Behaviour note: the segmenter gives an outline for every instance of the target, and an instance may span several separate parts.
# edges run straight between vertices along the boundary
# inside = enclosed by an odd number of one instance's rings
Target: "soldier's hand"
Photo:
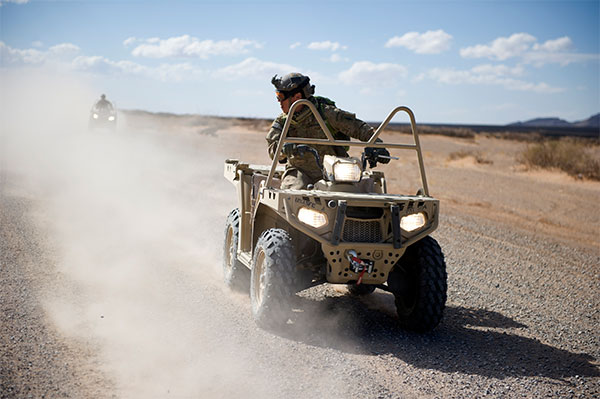
[[[370,167],[373,168],[377,165],[378,162],[385,164],[389,163],[392,158],[388,150],[384,148],[380,148],[366,147],[364,150],[364,159],[368,162]]]
[[[282,152],[284,153],[287,158],[290,158],[297,153],[297,144],[293,143],[285,143],[283,146]]]
[[[389,163],[391,158],[390,155],[389,151],[385,148],[376,148],[375,151],[377,155],[376,158],[378,162],[385,164]]]

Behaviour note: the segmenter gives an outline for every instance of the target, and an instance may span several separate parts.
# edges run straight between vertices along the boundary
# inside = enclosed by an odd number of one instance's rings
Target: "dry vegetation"
[[[541,142],[530,144],[519,157],[518,161],[531,168],[559,169],[577,178],[585,178],[595,180],[600,180],[600,162],[596,145],[591,145],[587,142],[577,141],[570,139],[564,139],[560,140],[546,140]]]
[[[475,131],[466,127],[446,127],[426,125],[417,124],[419,134],[438,134],[453,137],[471,139],[475,137],[476,133]],[[393,131],[409,134],[411,134],[411,126],[408,124],[390,124],[386,129]]]
[[[466,150],[460,150],[450,153],[448,160],[451,161],[471,157],[475,160],[476,163],[481,164],[492,164],[494,162],[484,157],[482,153],[478,151]]]

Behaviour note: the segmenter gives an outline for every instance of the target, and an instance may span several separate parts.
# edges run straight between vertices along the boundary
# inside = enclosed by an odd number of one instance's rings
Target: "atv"
[[[316,151],[312,151],[323,170],[323,179],[301,190],[279,188],[284,169],[275,156],[270,166],[254,165],[231,159],[225,161],[224,176],[236,186],[239,206],[227,216],[223,253],[223,268],[225,284],[232,289],[247,289],[249,275],[250,296],[254,321],[263,328],[277,328],[289,322],[294,297],[297,292],[321,283],[346,284],[351,295],[368,295],[378,288],[394,295],[400,326],[408,330],[426,332],[436,327],[441,320],[447,296],[447,274],[443,253],[437,241],[430,236],[438,224],[440,202],[429,195],[420,144],[412,111],[406,107],[396,107],[367,142],[335,140],[313,103],[302,98],[291,106],[277,146],[276,154],[280,153],[286,143],[291,143],[310,152],[315,144],[363,148],[361,157],[339,157],[326,155],[320,160]],[[388,194],[384,172],[372,170],[381,159],[377,148],[412,150],[416,151],[422,186],[415,195]],[[287,137],[291,117],[301,104],[311,109],[326,137],[322,139]],[[381,141],[380,134],[399,111],[407,113],[410,119],[414,144],[403,144]]]
[[[88,129],[93,130],[97,129],[101,129],[116,130],[117,117],[117,113],[115,109],[111,107],[102,107],[93,106],[90,112],[88,125]]]

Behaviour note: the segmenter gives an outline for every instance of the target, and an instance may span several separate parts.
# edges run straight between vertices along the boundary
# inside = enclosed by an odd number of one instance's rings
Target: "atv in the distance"
[[[419,140],[412,111],[404,106],[394,109],[367,142],[335,140],[314,105],[306,100],[298,100],[291,107],[275,153],[280,154],[285,143],[292,143],[310,152],[312,144],[363,147],[362,159],[351,157],[342,158],[326,155],[322,161],[323,179],[303,190],[279,189],[283,170],[274,156],[271,166],[253,165],[230,159],[225,161],[224,175],[236,186],[239,206],[228,215],[225,231],[223,266],[225,284],[232,288],[247,287],[247,269],[250,269],[250,295],[254,319],[261,327],[276,327],[287,323],[291,315],[292,299],[297,292],[320,283],[347,284],[352,295],[370,294],[377,288],[394,294],[400,326],[409,330],[424,332],[435,328],[441,320],[446,301],[447,283],[446,265],[440,246],[430,235],[438,225],[439,201],[429,195]],[[389,194],[384,173],[368,169],[376,166],[378,153],[373,148],[416,150],[422,185],[415,195]],[[311,109],[327,138],[321,139],[287,137],[291,117],[301,104]],[[405,111],[410,117],[414,144],[402,144],[376,140],[398,111]]]
[[[104,129],[115,130],[117,121],[117,114],[116,110],[112,107],[101,107],[93,106],[90,112],[88,128],[92,130],[97,129]]]

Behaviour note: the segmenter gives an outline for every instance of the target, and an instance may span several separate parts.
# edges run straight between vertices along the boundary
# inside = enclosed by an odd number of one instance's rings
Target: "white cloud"
[[[548,40],[542,44],[538,43],[535,37],[526,33],[517,33],[507,37],[501,37],[496,39],[488,45],[478,45],[464,48],[460,50],[461,56],[465,58],[487,58],[495,60],[504,60],[514,57],[519,57],[525,63],[540,67],[546,64],[559,64],[563,66],[573,63],[580,63],[590,61],[598,61],[600,58],[599,54],[586,54],[571,52],[569,51],[573,46],[572,40],[567,36],[561,37],[556,39]]]
[[[549,40],[542,44],[534,44],[533,49],[537,51],[551,52],[566,51],[572,47],[572,41],[569,37],[565,36],[554,40]]]
[[[389,63],[383,63],[377,64],[367,61],[359,61],[361,62],[356,62],[347,70],[341,72],[338,76],[341,81],[346,84],[355,84],[367,86],[375,86],[380,87],[385,86],[396,85],[399,80],[407,75],[407,68],[402,65]]]
[[[127,47],[136,43],[140,40],[134,37],[130,37],[123,41],[123,45]]]
[[[432,69],[418,78],[422,79],[427,78],[447,84],[497,85],[501,86],[509,90],[522,91],[528,91],[540,93],[554,93],[563,92],[564,89],[551,86],[544,82],[538,83],[527,82],[516,78],[521,76],[524,72],[523,68],[519,66],[513,68],[502,65],[495,65],[483,64],[467,70],[462,70],[438,68]]]
[[[35,41],[30,44],[34,47],[40,48],[43,47],[43,42],[38,40],[39,41]]]
[[[600,54],[565,53],[557,52],[531,52],[523,55],[523,61],[528,64],[531,64],[536,67],[541,67],[547,64],[557,64],[564,66],[574,63],[582,63],[591,61],[600,62]]]
[[[300,46],[301,44],[301,42],[296,42],[292,44],[288,47],[293,50],[294,49]]]
[[[4,4],[10,3],[21,4],[25,4],[29,2],[29,0],[0,0],[0,6],[2,6]]]
[[[162,81],[168,81],[177,82],[185,80],[196,79],[206,75],[204,71],[188,63],[170,64],[164,64],[154,67],[149,67],[130,61],[113,61],[100,56],[80,56],[75,58],[71,64],[74,70],[101,75],[124,75],[141,76]]]
[[[94,73],[99,74],[110,74],[127,72],[130,73],[142,73],[146,69],[140,65],[129,62],[129,64],[115,62],[101,56],[78,56],[73,60],[71,64],[74,70]]]
[[[569,52],[573,45],[572,41],[569,37],[565,36],[560,38],[546,41],[542,44],[534,44],[532,51],[529,52],[523,55],[523,61],[526,63],[531,64],[537,67],[540,67],[546,64],[557,64],[564,66],[574,63],[581,63],[590,61],[594,61],[598,62],[600,59],[600,54],[588,54]]]
[[[4,42],[0,41],[0,61],[2,66],[17,66],[25,64],[42,64],[45,60],[47,56],[45,52],[33,49],[15,49],[5,44]]]
[[[20,67],[24,66],[47,67],[101,75],[116,75],[121,74],[147,77],[164,81],[179,81],[198,78],[206,75],[204,71],[188,63],[176,64],[164,64],[154,67],[149,67],[129,61],[113,61],[101,56],[88,56],[78,55],[80,48],[72,43],[64,43],[50,47],[46,52],[34,49],[17,49],[7,46],[4,42],[0,42],[0,59],[3,67]]]
[[[59,56],[64,56],[73,55],[79,52],[80,52],[80,48],[77,46],[73,44],[69,43],[61,43],[63,44],[56,45],[49,48],[49,53]]]
[[[437,30],[435,31],[428,31],[424,33],[414,32],[409,32],[400,37],[396,36],[392,37],[386,42],[385,47],[389,48],[394,47],[404,47],[419,54],[437,54],[449,49],[452,41],[452,36],[442,30]]]
[[[522,66],[510,67],[500,64],[501,65],[482,64],[474,67],[470,70],[475,74],[481,76],[520,76],[524,74],[524,69]]]
[[[248,53],[250,48],[262,48],[261,44],[255,41],[235,38],[230,40],[212,41],[214,40],[200,40],[194,37],[187,35],[165,39],[154,38],[148,39],[133,49],[132,54],[136,56],[152,58],[181,57],[190,57],[206,59],[211,56],[222,55],[236,55]],[[123,43],[131,44],[133,38],[129,38]]]
[[[500,37],[496,39],[488,45],[478,45],[464,48],[460,50],[460,55],[465,58],[487,58],[499,60],[504,60],[513,57],[520,56],[527,52],[537,40],[534,36],[526,33],[516,33],[508,37]]]
[[[575,63],[581,63],[591,61],[600,61],[600,55],[596,54],[585,54],[572,52],[568,51],[574,46],[572,40],[567,36],[560,37],[556,39],[548,40],[541,44],[537,43],[537,39],[533,36],[527,33],[516,33],[508,37],[500,37],[496,39],[488,45],[479,44],[475,46],[464,48],[460,50],[460,55],[466,58],[488,58],[494,60],[504,60],[514,57],[519,57],[523,62],[537,67],[541,67],[547,64],[558,64],[563,66]]]
[[[342,57],[337,53],[333,53],[328,59],[328,61],[334,63],[341,62],[345,62],[349,61],[349,59],[344,57]]]
[[[34,49],[16,49],[6,45],[4,42],[0,42],[0,59],[3,66],[41,65],[60,62],[63,59],[75,56],[80,50],[79,46],[69,43],[63,43],[51,47],[46,51]]]
[[[321,50],[338,51],[336,50],[341,49],[343,50],[347,49],[347,46],[342,46],[339,42],[323,41],[321,42],[312,42],[306,47],[311,50]]]
[[[263,61],[253,57],[250,57],[239,63],[222,68],[214,72],[215,77],[231,80],[248,77],[260,79],[269,79],[276,74],[283,75],[299,69],[287,64],[281,64],[268,61]]]

